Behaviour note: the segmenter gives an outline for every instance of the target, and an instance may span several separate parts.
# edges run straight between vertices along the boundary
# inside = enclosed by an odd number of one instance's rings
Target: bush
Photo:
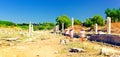
[[[45,30],[45,26],[39,26],[39,30]]]
[[[46,22],[47,23],[43,23],[39,25],[39,30],[50,30],[54,28],[55,24],[54,23]]]
[[[29,29],[29,26],[23,25],[21,26],[16,26],[19,27],[22,29],[26,29],[25,30]]]

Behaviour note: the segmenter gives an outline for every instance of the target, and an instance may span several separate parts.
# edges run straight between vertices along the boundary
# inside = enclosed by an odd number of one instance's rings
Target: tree
[[[105,11],[106,16],[107,14],[106,18],[107,16],[111,17],[110,12],[111,14],[111,9],[107,8]]]
[[[96,23],[101,26],[105,25],[105,21],[104,21],[103,17],[100,16],[100,15],[96,15],[91,18],[89,18],[84,22],[84,26],[89,27],[93,26],[95,23]]]
[[[80,21],[82,20],[76,19],[74,21],[75,26],[76,25],[81,25],[82,22]]]
[[[66,15],[61,15],[63,16],[58,16],[56,19],[57,25],[59,25],[59,29],[62,29],[62,23],[64,23],[64,27],[66,28],[70,26],[71,25],[71,21],[69,17]]]
[[[105,10],[106,17],[111,17],[111,21],[114,22],[120,22],[120,8],[118,9],[113,8],[115,9],[109,9],[109,8]]]
[[[93,22],[92,23],[91,18],[90,18],[86,19],[86,20],[83,25],[87,27],[88,27],[92,26]]]
[[[105,25],[105,21],[104,21],[103,17],[102,17],[99,15],[95,15],[91,20],[93,23],[94,25],[96,23],[101,26]]]

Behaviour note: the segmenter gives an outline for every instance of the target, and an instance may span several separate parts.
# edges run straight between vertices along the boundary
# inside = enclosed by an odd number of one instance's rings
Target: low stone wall
[[[94,41],[103,42],[112,44],[117,45],[119,45],[120,47],[120,36],[116,35],[103,34],[95,34],[93,35],[88,35],[90,36],[89,40]]]

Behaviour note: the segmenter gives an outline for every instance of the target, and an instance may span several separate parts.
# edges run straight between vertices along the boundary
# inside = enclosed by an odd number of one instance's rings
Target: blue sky
[[[90,17],[92,17],[97,14],[98,14],[105,18],[105,13],[104,13],[107,8],[118,8],[116,9],[120,8],[120,0],[0,0],[0,19],[4,20],[8,20],[16,23],[24,23],[24,22],[28,23],[30,21],[34,23],[49,22],[55,22],[57,16],[61,16],[61,15],[65,14],[70,18],[74,17],[75,19],[79,19],[83,21],[86,21],[84,20]]]

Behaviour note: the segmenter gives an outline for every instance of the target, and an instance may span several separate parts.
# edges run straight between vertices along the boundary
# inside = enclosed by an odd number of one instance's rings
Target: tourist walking
[[[86,33],[83,27],[80,32],[81,43],[82,42],[83,44],[85,36]]]
[[[82,30],[80,32],[80,38],[83,49],[84,47],[85,35],[86,33],[83,27]]]

